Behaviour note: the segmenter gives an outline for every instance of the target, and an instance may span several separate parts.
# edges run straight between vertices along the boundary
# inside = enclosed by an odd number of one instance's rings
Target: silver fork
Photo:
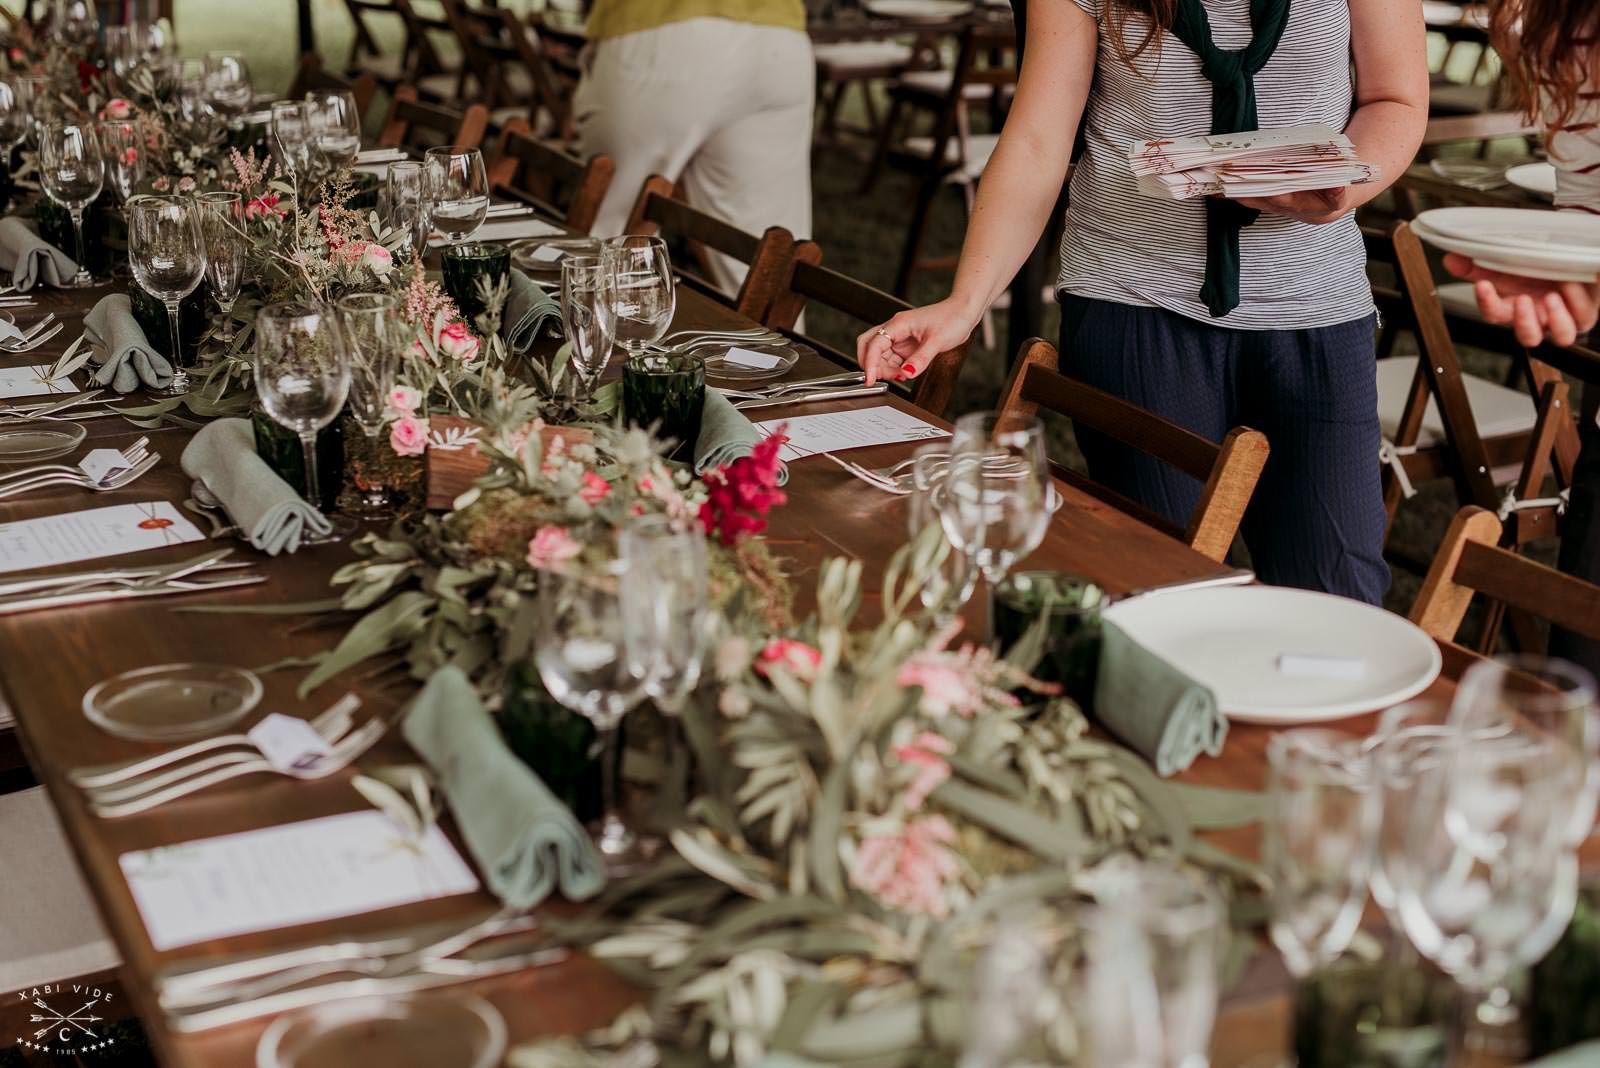
[[[67,777],[81,787],[88,788],[105,786],[135,778],[166,765],[217,749],[238,746],[249,747],[252,753],[259,754],[254,742],[243,732],[193,742],[162,753],[125,762],[71,769]],[[312,728],[325,738],[345,735],[354,712],[361,706],[361,699],[353,694],[346,694],[339,701],[310,721]]]
[[[54,474],[40,476],[25,482],[8,484],[0,488],[0,500],[33,490],[58,485],[83,487],[98,492],[114,490],[127,486],[154,468],[161,458],[159,453],[150,453],[133,467],[114,471],[101,481],[96,481],[80,473],[76,475]]]
[[[39,322],[22,333],[22,338],[0,343],[0,349],[9,352],[26,352],[42,344],[64,328],[64,324],[57,322],[54,313],[47,313]],[[53,328],[46,330],[53,324]]]
[[[27,480],[40,475],[57,473],[81,477],[84,473],[80,465],[44,464],[9,472],[0,477],[0,488],[15,482]],[[134,466],[148,455],[149,437],[142,437],[121,451],[122,455],[127,462],[127,466]]]
[[[328,778],[350,766],[380,740],[390,724],[385,719],[375,719],[365,724],[341,740],[331,752],[306,768],[281,769],[262,758],[220,768],[181,781],[164,789],[143,795],[133,800],[115,804],[100,804],[91,799],[90,809],[101,818],[120,818],[145,812],[215,785],[252,774],[273,774],[304,781],[312,781]]]

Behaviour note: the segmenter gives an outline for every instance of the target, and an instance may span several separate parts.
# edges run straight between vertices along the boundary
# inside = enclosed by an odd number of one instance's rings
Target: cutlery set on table
[[[99,569],[0,582],[0,616],[42,609],[197,592],[207,592],[262,583],[267,577],[254,573],[217,574],[253,567],[250,562],[228,560],[233,550],[224,549],[172,565],[137,568]]]

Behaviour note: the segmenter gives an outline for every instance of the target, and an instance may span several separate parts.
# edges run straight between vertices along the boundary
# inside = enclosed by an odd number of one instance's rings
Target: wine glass
[[[238,192],[214,191],[201,194],[199,198],[206,209],[202,218],[202,229],[205,242],[206,279],[223,319],[223,331],[218,340],[225,345],[231,345],[236,336],[231,313],[239,294],[245,269],[246,247],[241,228],[243,224],[242,198]]]
[[[389,228],[408,232],[411,236],[411,250],[414,260],[422,257],[428,230],[427,198],[424,187],[424,169],[422,164],[411,161],[400,161],[389,164],[385,183],[387,214],[384,222]]]
[[[203,205],[191,198],[146,196],[136,198],[128,204],[129,260],[136,281],[152,296],[163,301],[168,312],[174,379],[164,393],[181,395],[191,387],[191,380],[179,329],[179,303],[198,286],[206,271],[205,243],[202,231]]]
[[[103,49],[107,59],[110,72],[115,78],[119,88],[125,88],[129,77],[144,58],[142,27],[130,24],[106,26],[103,36]]]
[[[571,357],[584,393],[589,394],[608,364],[612,348],[614,328],[611,304],[607,298],[607,275],[600,257],[569,253],[562,261],[561,312],[565,336],[571,345]]]
[[[51,199],[69,211],[75,229],[77,273],[67,286],[82,287],[95,285],[96,281],[86,267],[83,228],[83,212],[101,193],[104,182],[104,164],[100,142],[92,125],[72,123],[52,123],[41,132],[39,166],[41,183]]]
[[[42,74],[23,74],[13,80],[12,85],[17,97],[18,104],[27,116],[25,138],[37,147],[40,143],[44,126],[55,117],[59,110],[58,102],[51,90],[47,76]]]
[[[666,333],[674,316],[676,300],[675,281],[666,244],[661,238],[625,235],[608,241],[601,251],[606,270],[615,339],[623,344],[632,358],[642,355],[647,345],[655,343]]]
[[[349,409],[368,440],[368,453],[376,452],[378,437],[389,415],[388,399],[396,383],[402,335],[399,296],[387,293],[351,293],[336,300],[340,328],[350,363]],[[373,479],[369,474],[357,479],[358,506],[367,516],[387,512],[392,503],[388,488],[381,479]]]
[[[305,100],[307,122],[314,152],[324,172],[330,174],[352,166],[359,152],[361,140],[361,118],[352,92],[345,90],[307,92]]]
[[[124,207],[135,194],[143,177],[145,164],[145,150],[136,123],[124,120],[107,120],[100,122],[99,127],[107,179],[118,200]]]
[[[257,318],[255,384],[262,404],[271,419],[296,433],[301,441],[305,466],[307,499],[316,507],[322,501],[316,451],[317,433],[336,419],[344,405],[351,386],[350,366],[332,312],[320,303],[288,302],[264,306]],[[347,537],[353,527],[348,523],[336,523],[328,535],[316,538],[308,544],[322,544]]]
[[[710,616],[707,553],[704,531],[697,525],[682,525],[663,515],[639,517],[624,529],[619,539],[619,555],[628,577],[620,592],[625,644],[635,676],[640,679],[645,691],[665,714],[676,715],[699,683],[706,651]]]
[[[282,167],[297,181],[304,177],[309,169],[311,145],[309,128],[305,103],[297,101],[276,101],[270,107],[270,127],[273,144]]]
[[[7,171],[11,171],[11,161],[17,148],[27,137],[31,120],[26,106],[14,85],[8,82],[0,82],[0,145],[4,150],[3,160]]]
[[[972,556],[952,544],[943,529],[938,504],[950,466],[950,452],[945,444],[930,444],[918,448],[913,455],[911,492],[908,497],[907,523],[909,538],[916,539],[931,527],[938,527],[943,545],[937,568],[928,578],[918,595],[924,608],[933,613],[938,623],[948,622],[970,598],[975,588],[978,573]]]
[[[936,493],[939,516],[951,543],[970,555],[991,586],[998,584],[1016,562],[1030,554],[1042,541],[1049,522],[1051,485],[1042,423],[1035,417],[1010,414],[977,412],[959,418],[950,446],[951,458],[942,489]]]
[[[431,226],[445,236],[450,244],[457,244],[475,232],[485,219],[489,203],[489,187],[484,163],[479,150],[454,147],[440,147],[426,150],[424,165],[428,210]]]
[[[535,663],[548,693],[559,703],[589,720],[597,731],[602,772],[602,817],[594,831],[595,843],[610,872],[620,875],[634,869],[646,858],[642,841],[623,818],[619,787],[619,728],[625,716],[644,698],[643,686],[633,673],[625,646],[622,602],[619,593],[628,578],[619,566],[604,574],[589,575],[542,571],[538,579]]]
[[[178,62],[178,91],[179,113],[183,121],[193,127],[201,140],[208,140],[214,130],[219,111],[214,105],[210,95],[210,83],[205,63],[191,60]]]
[[[86,48],[94,43],[99,31],[99,17],[97,7],[91,0],[56,0],[48,25],[50,34],[67,44],[80,48]]]
[[[249,108],[255,97],[247,63],[242,53],[231,51],[211,51],[205,57],[205,95],[213,108],[228,119],[230,126],[237,125],[238,120]]]

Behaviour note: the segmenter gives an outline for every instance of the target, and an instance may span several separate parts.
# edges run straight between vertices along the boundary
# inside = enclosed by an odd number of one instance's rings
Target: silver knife
[[[135,589],[144,589],[169,583],[209,568],[231,554],[232,549],[223,549],[158,571],[154,574],[135,579]],[[63,594],[89,590],[103,583],[107,580],[88,579],[59,589],[58,593]]]
[[[95,589],[72,593],[48,593],[37,596],[23,596],[0,602],[0,615],[7,615],[49,608],[76,606],[104,602],[188,593],[204,592],[258,584],[268,580],[263,574],[224,578],[202,583],[192,581],[181,587],[162,586],[122,589]]]
[[[793,395],[784,395],[765,400],[755,400],[735,402],[734,407],[740,410],[748,410],[785,405],[792,405],[822,401],[841,400],[873,396],[884,394],[888,389],[887,383],[879,383],[874,385]]]
[[[24,415],[31,418],[49,414],[90,403],[105,392],[104,388],[98,388],[74,395],[59,401],[32,402],[27,404],[0,406],[0,415]]]
[[[217,566],[216,562],[220,561],[232,553],[232,548],[210,552],[173,564],[147,567],[86,572],[67,573],[0,583],[0,598],[63,586],[74,586],[81,583],[111,581],[125,579],[146,579],[174,572],[183,572],[195,565],[218,569],[227,569],[254,566],[250,561],[239,561]]]
[[[1245,569],[1232,569],[1227,571],[1197,578],[1183,579],[1140,588],[1112,598],[1113,603],[1119,603],[1130,599],[1200,589],[1244,585],[1256,581],[1255,572]]]

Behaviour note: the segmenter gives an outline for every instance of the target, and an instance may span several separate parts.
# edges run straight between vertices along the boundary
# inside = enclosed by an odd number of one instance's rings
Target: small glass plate
[[[86,428],[80,424],[53,420],[34,420],[0,425],[0,464],[16,464],[37,462],[56,458],[70,453],[79,447],[86,437]]]
[[[256,1068],[342,1068],[362,1064],[395,1068],[492,1068],[500,1063],[507,1045],[507,1029],[501,1014],[485,1000],[471,995],[419,994],[394,997],[371,997],[337,1000],[280,1016],[264,1031],[256,1050]]]
[[[561,273],[562,261],[569,254],[597,254],[601,243],[593,238],[556,237],[523,239],[510,244],[513,265],[535,275],[552,276],[558,279]],[[561,255],[553,259],[536,257],[541,249],[559,251]]]
[[[806,345],[793,342],[772,343],[738,343],[729,345],[701,346],[691,350],[703,360],[707,376],[729,381],[762,381],[780,377],[792,368],[802,354],[816,355],[815,350]],[[735,348],[775,361],[770,367],[743,366],[735,362],[729,362],[727,357]]]
[[[89,720],[115,736],[142,741],[169,741],[207,736],[240,720],[257,706],[264,690],[260,679],[254,672],[233,666],[193,663],[154,666],[125,672],[97,684],[83,695],[82,709]]]

